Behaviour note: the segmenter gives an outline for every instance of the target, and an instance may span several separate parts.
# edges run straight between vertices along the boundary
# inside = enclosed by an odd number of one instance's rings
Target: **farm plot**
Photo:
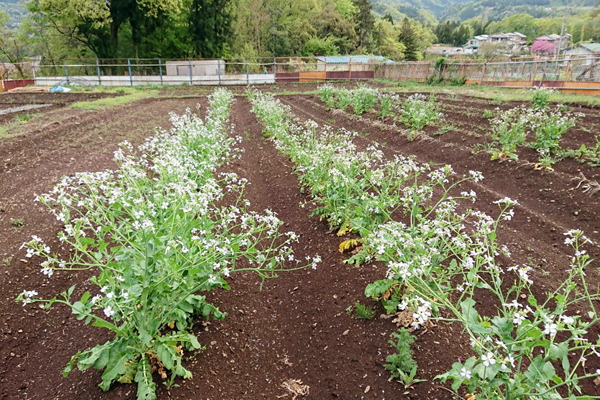
[[[596,264],[587,265],[587,256],[598,259],[598,248],[573,229],[580,229],[596,244],[598,239],[597,199],[576,188],[577,171],[549,169],[538,171],[513,162],[490,162],[490,155],[467,146],[440,141],[451,133],[429,138],[368,112],[356,119],[352,113],[330,110],[315,96],[280,96],[278,100],[255,91],[220,108],[230,110],[231,131],[198,154],[160,143],[201,130],[202,125],[194,115],[176,119],[177,133],[146,143],[147,164],[136,168],[136,150],[116,164],[139,173],[157,157],[169,154],[168,164],[178,169],[180,154],[198,157],[231,144],[229,163],[213,157],[201,176],[211,181],[225,173],[230,186],[247,180],[243,193],[218,196],[210,215],[230,216],[231,203],[253,215],[276,213],[282,232],[293,231],[298,241],[273,260],[287,270],[264,282],[250,270],[257,264],[241,260],[230,270],[212,256],[205,262],[192,239],[192,225],[207,222],[200,212],[186,220],[185,204],[175,201],[153,214],[149,202],[136,203],[136,193],[149,200],[173,182],[190,179],[185,171],[158,172],[158,184],[136,176],[143,190],[119,199],[128,203],[113,215],[122,225],[91,212],[94,230],[84,230],[95,243],[78,236],[71,239],[81,252],[97,245],[104,233],[123,232],[132,250],[145,241],[136,232],[144,229],[160,233],[152,246],[160,250],[156,265],[177,266],[173,281],[189,289],[196,279],[185,266],[189,257],[206,278],[225,279],[232,289],[197,293],[227,315],[223,320],[172,318],[153,331],[154,341],[144,343],[145,327],[125,316],[144,314],[126,304],[137,295],[136,261],[126,265],[121,256],[111,264],[112,250],[98,249],[103,256],[94,268],[111,267],[94,280],[95,271],[63,272],[60,259],[68,260],[71,249],[55,237],[65,224],[32,202],[34,195],[47,192],[68,173],[112,167],[110,155],[120,137],[113,134],[132,126],[124,109],[155,117],[136,127],[134,143],[151,134],[148,124],[166,124],[165,111],[194,105],[198,100],[145,100],[117,110],[112,123],[90,135],[77,135],[80,126],[101,125],[105,111],[72,113],[72,135],[49,153],[56,135],[32,131],[13,139],[3,156],[6,193],[0,215],[6,255],[12,257],[4,268],[2,347],[8,349],[4,363],[3,395],[9,398],[136,398],[136,393],[157,393],[158,398],[445,398],[467,397],[494,398],[499,388],[511,398],[558,398],[572,394],[600,395],[593,381],[600,364],[592,345],[598,336],[595,308]],[[131,337],[85,325],[57,303],[48,311],[13,301],[25,288],[41,294],[23,293],[25,303],[69,290],[75,284],[72,301],[90,291],[83,310],[135,335]],[[58,376],[76,351],[128,339],[137,343],[122,363],[96,364],[102,371],[73,369],[65,379]],[[62,257],[52,266],[17,248],[37,233]],[[65,199],[97,190],[86,174],[85,186],[57,198],[64,214],[75,209]],[[176,334],[197,336],[202,351],[183,345]],[[46,141],[29,164],[25,162],[37,137]],[[177,230],[161,227],[154,218],[167,221],[178,214]],[[120,375],[121,379],[104,394],[96,385]],[[207,100],[200,100],[207,127],[212,125]],[[240,234],[238,228],[213,236],[218,241]],[[93,363],[94,352],[82,354],[84,367]],[[173,305],[165,290],[149,308],[161,301]],[[73,268],[91,261],[85,257],[72,259]],[[47,251],[34,239],[30,253]],[[85,209],[104,209],[103,203],[84,204]],[[148,380],[143,367],[149,365],[155,379]],[[193,235],[201,239],[208,233],[197,227]],[[66,154],[89,153],[67,162]],[[118,187],[120,173],[110,185],[111,191]],[[559,293],[546,303],[547,291]],[[118,255],[120,237],[112,237]],[[100,224],[108,229],[99,235],[95,231]],[[175,377],[178,370],[192,379]],[[55,216],[69,218],[54,207]],[[591,292],[581,291],[585,279]],[[484,104],[473,99],[473,110]],[[28,184],[28,174],[39,178]]]

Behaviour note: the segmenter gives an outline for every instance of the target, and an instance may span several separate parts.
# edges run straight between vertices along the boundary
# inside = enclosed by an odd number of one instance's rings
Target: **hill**
[[[0,11],[3,11],[7,13],[11,19],[10,25],[16,25],[21,18],[25,15],[25,8],[20,0],[0,0]]]
[[[484,20],[488,20],[497,21],[509,16],[517,14],[529,14],[537,18],[557,16],[562,16],[565,5],[571,8],[571,13],[580,13],[598,6],[598,0],[488,0],[475,0],[452,5],[448,7],[440,13],[438,18],[440,21],[449,20],[456,20],[463,21],[472,18],[480,18]]]

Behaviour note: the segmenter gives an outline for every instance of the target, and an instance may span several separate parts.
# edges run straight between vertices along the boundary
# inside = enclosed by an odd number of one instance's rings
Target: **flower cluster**
[[[237,155],[234,146],[239,139],[229,135],[228,118],[233,96],[228,90],[218,89],[209,98],[210,107],[204,121],[189,110],[181,116],[171,115],[173,127],[168,131],[161,131],[141,145],[136,152],[131,144],[124,142],[115,153],[116,170],[91,173],[80,173],[64,178],[50,193],[39,196],[38,201],[47,206],[65,228],[59,235],[62,246],[71,249],[72,254],[66,262],[36,235],[26,245],[28,257],[41,258],[42,273],[50,277],[56,271],[92,269],[99,272],[90,281],[99,289],[83,293],[77,301],[73,300],[75,287],[71,288],[58,299],[43,300],[34,298],[36,291],[26,291],[17,299],[25,304],[41,301],[46,307],[58,302],[70,306],[78,318],[115,333],[114,340],[75,355],[66,370],[70,372],[76,361],[78,368],[106,368],[101,386],[106,391],[113,381],[130,382],[135,375],[140,398],[154,399],[155,384],[149,372],[155,359],[175,376],[191,377],[181,364],[183,351],[176,351],[177,346],[200,348],[199,342],[190,331],[193,315],[221,318],[226,315],[207,302],[199,292],[228,286],[226,278],[236,271],[254,271],[263,279],[275,276],[278,271],[286,270],[285,263],[293,262],[293,268],[303,268],[293,255],[292,245],[299,237],[292,232],[280,233],[283,224],[273,211],[266,210],[263,214],[247,211],[249,203],[243,199],[243,189],[247,182],[233,174],[217,175],[216,170]],[[125,360],[126,369],[113,368],[117,360]],[[314,268],[320,259],[316,256],[308,263]]]

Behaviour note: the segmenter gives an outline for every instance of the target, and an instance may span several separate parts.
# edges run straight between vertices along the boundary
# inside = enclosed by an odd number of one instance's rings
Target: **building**
[[[514,54],[520,53],[526,46],[526,35],[516,32],[512,32],[508,33],[497,33],[489,35],[479,35],[469,39],[465,46],[463,46],[466,55],[467,52],[474,53],[479,53],[481,46],[485,43],[490,43],[505,46],[507,52]]]
[[[224,73],[225,69],[225,62],[222,60],[193,60],[191,61],[168,61],[165,63],[167,76],[215,76],[220,74],[218,73]]]
[[[571,34],[566,34],[562,36],[557,34],[551,34],[538,37],[534,40],[531,50],[532,53],[540,54],[544,55],[553,54],[557,52],[561,52],[566,49],[570,49],[571,38]]]
[[[586,55],[591,54],[600,53],[600,43],[581,43],[575,47],[565,51],[564,52],[565,55]]]
[[[352,67],[352,71],[367,71],[371,69],[371,64],[376,63],[386,63],[394,61],[382,56],[366,55],[358,55],[356,56],[320,56],[316,57],[317,63],[317,71],[346,71],[350,70],[350,64]]]

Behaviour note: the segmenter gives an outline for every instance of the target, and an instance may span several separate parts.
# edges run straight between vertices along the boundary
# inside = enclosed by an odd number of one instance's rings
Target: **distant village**
[[[592,54],[600,52],[600,43],[581,43],[574,46],[571,42],[571,34],[563,34],[565,35],[553,34],[536,37],[530,45],[527,41],[527,36],[519,32],[510,32],[508,33],[500,33],[479,35],[470,38],[464,46],[458,47],[439,45],[435,45],[426,50],[430,53],[437,54],[447,57],[476,56],[487,58],[494,56],[503,56],[507,57],[524,56],[545,56],[559,54],[565,55]]]

